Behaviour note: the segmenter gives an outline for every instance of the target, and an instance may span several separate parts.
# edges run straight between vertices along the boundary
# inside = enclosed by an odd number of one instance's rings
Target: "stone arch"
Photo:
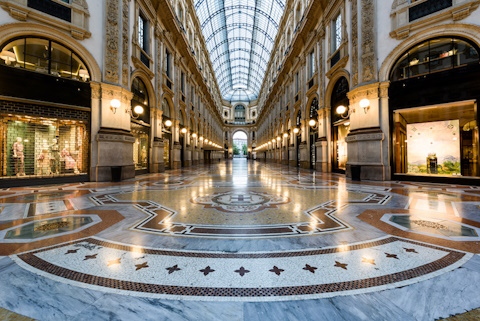
[[[130,78],[130,83],[129,88],[131,88],[133,84],[133,81],[137,78],[141,79],[143,83],[144,83],[147,90],[147,93],[149,97],[149,103],[151,108],[154,108],[157,104],[155,97],[156,97],[155,92],[155,90],[151,82],[150,78],[146,72],[140,69],[136,69],[132,74]]]
[[[438,37],[457,37],[466,39],[480,47],[480,27],[468,24],[447,24],[433,27],[424,30],[410,37],[402,42],[394,49],[390,53],[385,59],[380,68],[379,73],[379,80],[382,82],[389,81],[390,72],[399,58],[408,50],[416,44]]]
[[[69,37],[69,41],[65,42],[66,34],[55,29],[41,24],[27,23],[21,22],[23,23],[13,23],[0,26],[0,45],[10,40],[20,37],[33,37],[48,38],[65,46],[73,51],[81,58],[86,65],[90,73],[90,80],[94,82],[102,82],[102,72],[97,62],[90,52],[82,45],[74,39]]]
[[[346,78],[347,82],[348,82],[349,88],[351,88],[351,84],[350,75],[348,71],[344,69],[341,69],[332,75],[326,89],[325,94],[325,98],[324,105],[326,109],[331,109],[331,99],[333,91],[334,88],[338,80],[343,77]]]

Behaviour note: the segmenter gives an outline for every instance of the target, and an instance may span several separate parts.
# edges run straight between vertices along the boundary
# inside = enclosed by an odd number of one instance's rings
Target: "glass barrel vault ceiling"
[[[249,101],[257,99],[262,83],[278,29],[280,20],[285,7],[285,0],[194,0],[195,8],[200,21],[203,33],[223,99],[230,101]]]

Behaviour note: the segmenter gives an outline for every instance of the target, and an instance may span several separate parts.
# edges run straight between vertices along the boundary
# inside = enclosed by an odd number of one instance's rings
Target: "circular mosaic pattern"
[[[214,208],[222,212],[235,213],[247,213],[258,212],[268,208],[276,208],[278,205],[290,203],[290,199],[286,197],[257,192],[248,191],[230,191],[232,192],[221,193],[197,197],[191,200],[192,203],[203,205],[207,208]]]

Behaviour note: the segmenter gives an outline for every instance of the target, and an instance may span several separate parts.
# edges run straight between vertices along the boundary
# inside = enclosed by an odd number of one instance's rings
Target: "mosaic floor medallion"
[[[253,192],[243,192],[233,191],[231,192],[221,193],[198,197],[194,199],[191,199],[191,202],[197,204],[204,205],[205,208],[213,208],[228,213],[249,213],[258,212],[268,208],[277,208],[279,205],[288,203],[291,201],[288,197],[272,195],[267,193]]]

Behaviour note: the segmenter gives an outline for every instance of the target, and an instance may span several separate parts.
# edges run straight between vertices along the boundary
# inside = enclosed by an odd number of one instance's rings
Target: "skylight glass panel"
[[[267,0],[263,1],[253,0],[195,0],[194,5],[200,22],[222,97],[227,100],[252,100],[257,98],[265,73],[268,62],[274,43],[274,39],[278,31],[279,23],[285,7],[285,0]],[[242,89],[236,88],[242,85]]]

